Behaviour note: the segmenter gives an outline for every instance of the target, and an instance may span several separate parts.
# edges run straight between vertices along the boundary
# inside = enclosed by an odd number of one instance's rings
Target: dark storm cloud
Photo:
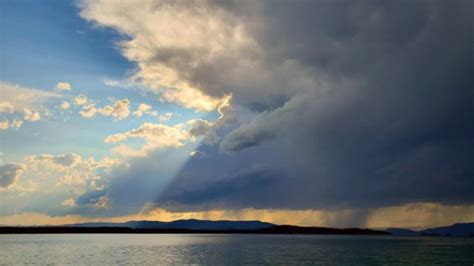
[[[474,170],[471,165],[474,152],[473,38],[473,1],[268,1],[249,12],[244,5],[229,3],[222,6],[248,20],[248,28],[266,53],[262,68],[270,72],[284,69],[293,74],[290,80],[286,74],[275,88],[264,82],[250,90],[255,83],[245,83],[255,77],[244,76],[243,85],[230,86],[236,103],[262,112],[224,137],[219,146],[225,154],[214,151],[214,155],[188,164],[158,199],[158,204],[195,208],[309,208],[376,207],[412,202],[429,201],[448,203],[474,203]],[[235,174],[260,164],[265,166],[266,171],[241,175]],[[207,73],[208,81],[215,81],[215,75]]]
[[[96,190],[94,191],[89,191],[79,196],[75,201],[76,204],[79,205],[93,205],[98,203],[101,197],[103,197],[106,193],[106,191],[104,190]]]
[[[128,36],[131,40],[122,44],[125,56],[139,65],[139,72],[149,84],[162,85],[160,68],[173,74],[169,85],[185,83],[209,96],[219,97],[232,94],[232,113],[242,124],[234,124],[201,128],[211,132],[214,139],[198,148],[202,156],[183,158],[182,151],[153,154],[130,162],[130,167],[113,172],[107,195],[111,206],[118,206],[121,214],[130,213],[152,199],[159,206],[174,210],[266,208],[314,209],[360,208],[363,217],[367,208],[418,202],[438,202],[448,204],[474,203],[474,170],[471,164],[474,156],[473,1],[374,1],[252,1],[168,2],[161,15],[171,18],[176,16],[191,17],[192,35],[179,23],[163,20],[177,31],[174,37],[153,30],[157,21],[155,16],[162,6],[156,5],[149,9],[131,4],[129,16],[123,16],[123,2],[85,1],[82,16],[103,26],[112,27]],[[188,107],[194,107],[187,99],[172,99]],[[187,161],[182,168],[175,161]],[[146,19],[132,17],[147,14]]]
[[[168,204],[176,203],[175,208],[185,204],[183,209],[190,208],[185,205],[190,205],[212,202],[212,208],[221,207],[225,208],[228,207],[227,202],[233,202],[239,207],[254,206],[256,202],[265,200],[264,196],[259,194],[264,186],[272,186],[275,182],[275,177],[282,173],[272,173],[269,169],[254,167],[249,169],[244,169],[234,174],[227,176],[221,176],[213,182],[207,184],[203,186],[197,185],[191,189],[187,187],[182,187],[178,190],[171,190],[169,194],[165,193],[162,199],[166,199]],[[242,191],[245,191],[246,197],[242,197]]]

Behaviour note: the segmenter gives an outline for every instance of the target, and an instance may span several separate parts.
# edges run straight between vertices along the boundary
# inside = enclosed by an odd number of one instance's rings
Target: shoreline
[[[346,229],[326,228],[306,227],[284,226],[276,226],[262,229],[242,230],[211,230],[189,229],[181,229],[177,228],[169,229],[149,228],[151,229],[122,227],[75,227],[53,226],[18,227],[17,227],[1,226],[0,229],[0,234],[281,234],[290,235],[288,234],[311,235],[391,235],[389,232],[367,229],[352,228]]]

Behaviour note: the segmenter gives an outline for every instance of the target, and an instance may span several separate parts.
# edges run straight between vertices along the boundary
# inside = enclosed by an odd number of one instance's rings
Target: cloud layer
[[[177,102],[184,106],[204,110],[211,110],[190,100],[189,95],[196,93],[216,100],[230,94],[242,125],[218,132],[223,138],[217,147],[200,147],[209,156],[188,162],[167,189],[157,197],[157,203],[172,208],[300,208],[375,207],[422,201],[453,203],[473,203],[473,172],[468,158],[473,158],[473,125],[469,114],[474,113],[471,69],[472,3],[468,1],[403,1],[395,3],[368,1],[326,1],[291,3],[270,1],[252,2],[228,2],[197,1],[190,4],[145,1],[124,4],[119,1],[83,1],[81,16],[102,26],[113,28],[129,37],[121,46],[124,56],[137,63],[139,69],[135,76],[149,88],[160,92],[166,100]],[[129,16],[121,16],[121,10],[128,10]],[[204,129],[205,124],[200,123],[196,130]]]
[[[97,108],[95,104],[88,104],[83,107],[80,113],[83,117],[91,118],[97,115],[95,114],[100,114],[104,116],[109,116],[114,118],[120,120],[127,118],[130,114],[130,101],[127,99],[122,99],[114,102],[113,105],[107,105],[101,108]],[[80,105],[84,104],[88,101],[81,98],[79,98],[79,104],[78,103],[78,99],[76,96],[76,104]]]

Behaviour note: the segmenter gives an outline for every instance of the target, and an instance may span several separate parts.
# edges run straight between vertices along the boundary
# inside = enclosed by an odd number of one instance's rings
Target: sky
[[[368,1],[327,0],[311,1],[250,0],[194,1],[140,0],[14,1],[0,0],[0,224],[15,225],[58,224],[94,221],[204,219],[259,220],[281,224],[344,227],[395,227],[424,228],[460,222],[474,222],[474,157],[473,2],[468,0]]]

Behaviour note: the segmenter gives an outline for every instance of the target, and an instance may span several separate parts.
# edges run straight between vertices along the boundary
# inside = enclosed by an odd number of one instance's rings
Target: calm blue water
[[[437,264],[452,265],[474,265],[474,238],[451,238],[362,236],[254,235],[157,234],[153,235],[125,234],[86,234],[82,235],[72,234],[59,235],[55,234],[44,235],[0,235],[0,264],[10,265],[15,264],[79,264],[86,265],[109,264],[138,264],[142,265],[185,264],[237,265],[244,264],[314,264],[363,265],[398,264],[404,263],[433,265]]]

